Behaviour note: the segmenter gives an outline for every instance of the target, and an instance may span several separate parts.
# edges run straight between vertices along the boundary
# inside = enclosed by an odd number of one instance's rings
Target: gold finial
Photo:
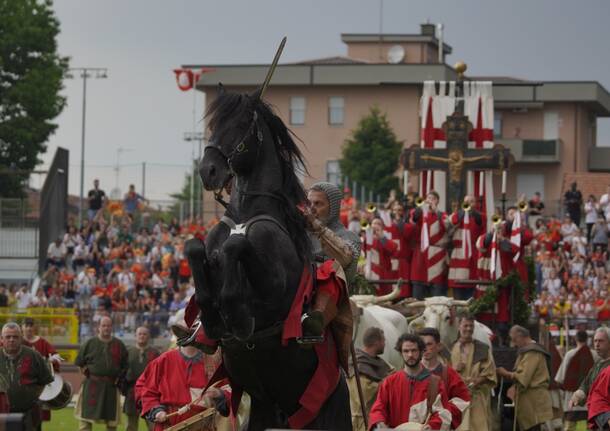
[[[459,61],[454,66],[454,68],[458,75],[458,79],[463,79],[464,73],[467,69],[467,66],[465,62]]]

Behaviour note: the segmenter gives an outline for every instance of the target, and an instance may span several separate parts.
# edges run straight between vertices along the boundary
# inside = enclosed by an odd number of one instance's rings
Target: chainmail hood
[[[340,224],[341,226],[339,215],[340,217],[340,207],[343,196],[339,188],[334,184],[327,182],[318,182],[311,186],[310,190],[316,190],[325,193],[329,202],[329,215],[326,224],[331,230],[335,230]]]

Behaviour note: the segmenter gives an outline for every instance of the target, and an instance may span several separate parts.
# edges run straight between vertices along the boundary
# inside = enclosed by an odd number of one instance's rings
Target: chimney
[[[438,63],[443,65],[444,61],[444,50],[443,29],[443,25],[444,24],[441,23],[437,24],[437,28],[438,50]]]
[[[431,36],[434,37],[435,35],[436,25],[434,24],[427,23],[425,24],[421,24],[421,35]]]

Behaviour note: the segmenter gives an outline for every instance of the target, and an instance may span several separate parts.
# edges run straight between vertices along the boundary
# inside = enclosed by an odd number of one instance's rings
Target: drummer
[[[23,413],[25,417],[25,430],[40,430],[41,425],[40,412],[38,405],[38,398],[45,386],[53,381],[50,369],[43,357],[36,351],[23,345],[21,328],[17,323],[9,322],[4,325],[1,332],[2,348],[0,355],[0,374],[6,379],[8,388],[8,399],[10,407],[10,412]]]
[[[33,318],[29,317],[24,320],[22,327],[23,333],[23,345],[29,347],[36,351],[45,359],[52,363],[55,373],[59,373],[60,369],[59,369],[61,358],[53,346],[45,339],[37,334],[35,322]],[[41,411],[41,417],[42,421],[50,421],[51,417],[51,411],[43,408]]]

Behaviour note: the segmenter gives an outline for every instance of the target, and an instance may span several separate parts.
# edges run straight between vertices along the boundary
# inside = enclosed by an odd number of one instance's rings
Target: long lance
[[[259,95],[259,99],[262,99],[267,88],[269,84],[273,74],[277,66],[279,59],[281,55],[287,39],[287,37],[284,37],[281,42],[275,54],[274,58],[263,83]]]
[[[363,416],[363,420],[365,425],[365,429],[368,429],[368,420],[366,412],[366,407],[362,387],[360,379],[360,372],[358,368],[358,364],[353,339],[350,343],[350,348],[353,362],[353,366],[358,392],[361,407],[361,411]]]

